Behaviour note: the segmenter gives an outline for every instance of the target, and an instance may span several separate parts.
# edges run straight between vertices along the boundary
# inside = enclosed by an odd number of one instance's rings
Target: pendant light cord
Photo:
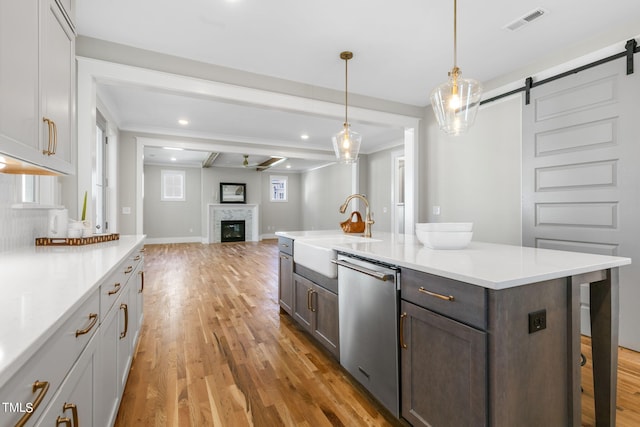
[[[348,58],[345,58],[345,125],[344,123],[345,128],[347,127],[348,123]]]
[[[340,58],[345,61],[345,122],[344,124],[345,130],[348,126],[348,61],[353,58],[353,53],[349,51],[345,51],[340,53]]]
[[[453,27],[454,31],[454,38],[453,36],[454,44],[454,51],[453,49],[454,55],[454,69],[457,68],[457,0],[454,0],[454,23]]]

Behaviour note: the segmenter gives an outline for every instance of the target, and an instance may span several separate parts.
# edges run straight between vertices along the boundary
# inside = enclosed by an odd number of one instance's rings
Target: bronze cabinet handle
[[[400,343],[400,347],[404,349],[408,348],[405,342],[404,337],[404,326],[405,320],[407,317],[407,313],[403,312],[400,317],[400,324],[399,328],[400,330],[399,339]]]
[[[49,155],[53,154],[52,150],[53,132],[52,125],[53,121],[45,117],[43,117],[43,122],[48,124],[48,144],[47,149],[42,151],[43,153],[44,154]]]
[[[134,269],[133,268],[132,266],[128,266],[124,272],[126,274],[132,273],[130,272]]]
[[[418,289],[419,292],[447,301],[452,302],[455,300],[454,296],[450,295],[444,295],[426,290],[423,286]]]
[[[79,423],[77,407],[75,404],[67,403],[66,402],[63,406],[63,412],[65,412],[69,409],[73,410],[72,411],[73,427],[79,427]]]
[[[72,427],[71,420],[67,417],[62,417],[58,416],[56,422],[56,427],[62,424],[64,424],[68,427]]]
[[[407,317],[407,313],[402,313],[400,316],[400,348],[407,348],[407,344],[404,341],[404,321]]]
[[[57,150],[57,126],[55,123],[55,121],[51,121],[51,122],[53,129],[53,149],[51,153],[49,154],[54,155],[55,155]]]
[[[138,293],[142,293],[144,289],[144,271],[139,271],[139,275],[141,276],[141,285],[139,290]]]
[[[98,314],[96,313],[90,313],[88,317],[89,317],[90,321],[89,325],[84,329],[79,330],[81,329],[76,330],[75,335],[77,337],[81,335],[87,334],[96,324],[98,319]]]
[[[313,300],[313,295],[318,293],[315,290],[311,289],[310,296],[310,308],[312,312],[316,312],[316,308],[314,307]]]
[[[139,254],[135,256],[134,261],[137,261],[141,259],[141,254],[140,256]]]
[[[125,327],[123,332],[121,332],[120,337],[120,339],[122,339],[126,337],[128,330],[128,308],[127,304],[123,303],[120,305],[120,309],[123,310],[124,310],[125,320]]]
[[[108,296],[113,295],[119,292],[121,284],[120,283],[116,283],[115,282],[114,287],[112,290],[108,291]]]
[[[312,291],[313,290],[309,288],[307,291],[307,309],[309,310],[313,309],[311,307],[311,300],[310,296]]]
[[[16,423],[15,427],[23,427],[41,403],[47,393],[49,389],[49,382],[36,380],[32,386],[32,392],[36,394],[36,391],[40,390],[39,394],[36,397],[32,403],[32,411],[24,414],[20,420]]]

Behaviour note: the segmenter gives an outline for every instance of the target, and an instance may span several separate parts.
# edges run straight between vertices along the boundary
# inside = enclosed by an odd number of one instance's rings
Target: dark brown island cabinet
[[[615,416],[618,312],[618,266],[628,264],[629,259],[575,253],[565,263],[568,267],[556,272],[558,253],[535,249],[477,243],[477,248],[485,249],[482,259],[499,266],[498,255],[506,249],[519,255],[522,264],[507,276],[491,275],[484,281],[469,275],[470,281],[428,273],[399,265],[398,335],[400,380],[400,417],[414,426],[483,426],[502,427],[525,426],[581,426],[580,288],[587,284],[590,292],[590,310],[596,422],[597,426],[615,426]],[[280,306],[340,361],[339,336],[338,282],[293,262],[293,239],[280,238]]]

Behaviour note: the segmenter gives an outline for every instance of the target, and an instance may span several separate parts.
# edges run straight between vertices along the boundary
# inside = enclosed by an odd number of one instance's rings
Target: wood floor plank
[[[144,320],[139,343],[116,422],[117,427],[142,426],[234,426],[399,426],[407,424],[395,419],[358,384],[286,314],[281,314],[278,305],[278,248],[275,240],[257,243],[147,245],[145,255],[145,285]],[[622,427],[640,426],[640,354],[621,348],[618,387],[617,426]],[[589,339],[582,337],[582,351],[587,357],[587,364],[583,367],[582,424],[586,427],[593,427],[593,393]]]

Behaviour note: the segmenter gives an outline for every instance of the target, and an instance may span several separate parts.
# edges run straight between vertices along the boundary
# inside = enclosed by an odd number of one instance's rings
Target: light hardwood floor
[[[147,245],[145,257],[145,317],[137,354],[133,363],[116,423],[118,427],[143,426],[398,426],[405,424],[394,419],[369,396],[333,359],[294,324],[289,316],[279,312],[277,282],[277,246],[275,240],[258,243]],[[618,427],[640,426],[640,354],[622,349],[620,355],[618,398]],[[590,366],[588,361],[583,370],[583,426],[594,426]],[[588,357],[590,349],[588,339],[583,339],[582,350]]]

